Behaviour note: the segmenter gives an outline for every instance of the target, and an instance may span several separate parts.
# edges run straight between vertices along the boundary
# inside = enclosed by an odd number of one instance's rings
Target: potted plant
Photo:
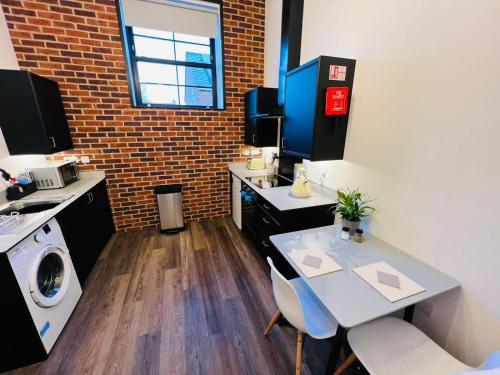
[[[339,189],[337,192],[338,200],[336,206],[332,206],[329,211],[333,214],[340,214],[342,219],[342,226],[350,229],[351,235],[359,228],[362,217],[368,216],[370,212],[374,211],[375,209],[367,205],[370,201],[365,200],[363,194],[356,189],[355,190],[347,189]]]

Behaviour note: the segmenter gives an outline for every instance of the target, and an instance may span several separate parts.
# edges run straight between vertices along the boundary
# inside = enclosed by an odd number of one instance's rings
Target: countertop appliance
[[[282,186],[289,186],[293,184],[291,180],[277,174],[270,174],[272,175],[259,176],[249,177],[245,178],[258,187],[262,189],[272,188]]]
[[[279,142],[279,138],[282,115],[282,110],[278,105],[278,89],[262,87],[257,87],[245,93],[245,144],[257,147],[276,147]]]
[[[43,166],[30,168],[29,170],[33,175],[38,189],[53,189],[62,188],[78,180],[79,178],[76,162],[60,162],[58,163],[51,163]]]
[[[18,325],[34,325],[34,334],[43,345],[43,350],[48,354],[65,326],[82,294],[82,290],[60,227],[55,219],[51,219],[40,228],[27,237],[8,252],[7,256],[18,284],[20,292],[32,318],[31,322],[17,321],[3,323]],[[26,327],[18,327],[19,331],[26,330]],[[35,349],[26,347],[27,352]],[[10,301],[5,301],[6,306],[10,305]]]

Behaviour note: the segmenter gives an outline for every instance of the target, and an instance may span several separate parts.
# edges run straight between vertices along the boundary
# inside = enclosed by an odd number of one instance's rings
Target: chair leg
[[[271,321],[267,327],[264,332],[264,336],[268,336],[269,333],[273,327],[275,325],[282,315],[281,311],[279,310],[277,310]]]
[[[304,333],[298,330],[297,347],[296,367],[296,375],[300,375],[301,373],[302,362],[303,342]]]
[[[341,375],[346,369],[350,367],[350,366],[357,358],[355,354],[353,352],[341,365],[334,373],[334,375]]]

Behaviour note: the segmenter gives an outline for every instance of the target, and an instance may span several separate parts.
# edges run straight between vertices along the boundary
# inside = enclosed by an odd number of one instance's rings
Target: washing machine
[[[45,224],[10,250],[7,255],[16,279],[46,352],[49,353],[73,312],[82,294],[82,290],[77,277],[69,252],[59,225],[55,219],[52,219]]]

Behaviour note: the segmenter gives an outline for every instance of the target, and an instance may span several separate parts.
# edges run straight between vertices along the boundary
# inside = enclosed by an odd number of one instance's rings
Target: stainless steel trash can
[[[178,184],[174,185],[162,185],[155,187],[154,191],[157,197],[158,208],[160,219],[160,229],[161,233],[172,234],[177,233],[185,229],[182,204],[182,185]]]

